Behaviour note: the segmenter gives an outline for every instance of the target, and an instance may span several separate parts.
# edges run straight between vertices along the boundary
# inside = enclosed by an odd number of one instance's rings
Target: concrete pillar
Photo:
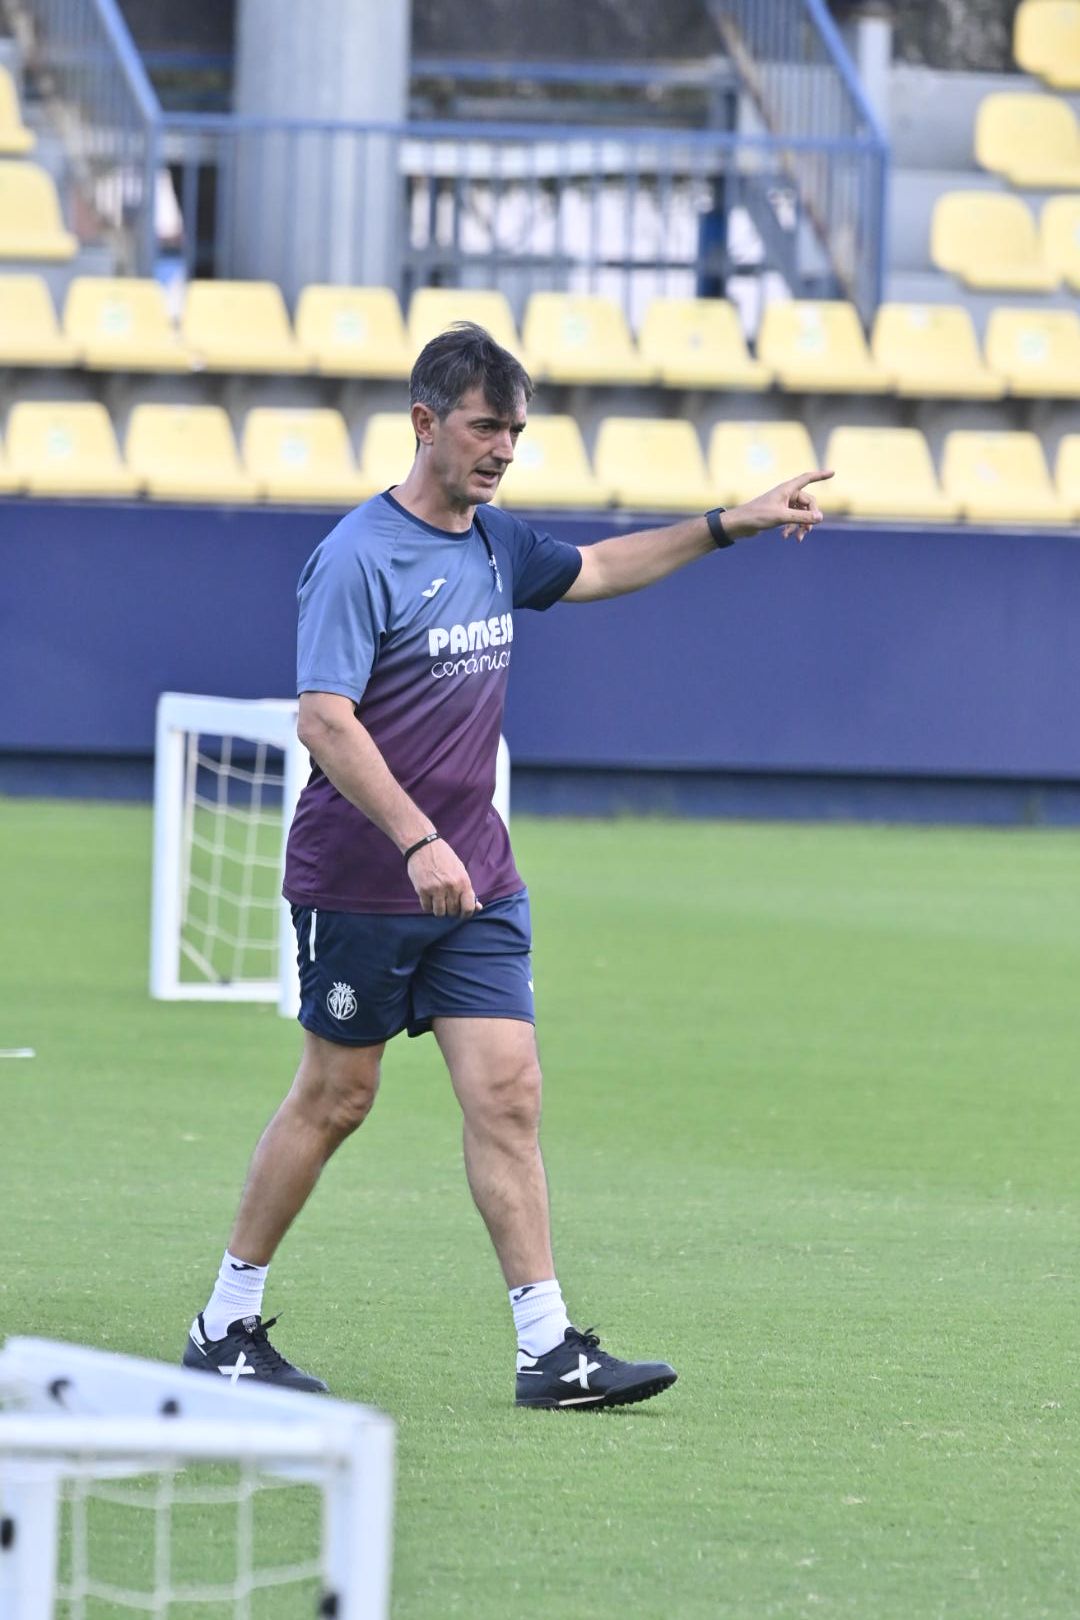
[[[868,101],[873,109],[883,130],[889,130],[889,96],[893,48],[894,12],[890,0],[856,0],[845,9],[844,36]]]
[[[307,282],[393,284],[398,282],[402,190],[398,170],[398,141],[392,136],[328,130],[302,134],[253,130],[237,137],[234,161],[223,166],[221,179],[230,275],[267,277],[280,283],[290,299]],[[238,0],[234,110],[241,117],[352,122],[402,123],[407,115],[411,12],[409,0]]]

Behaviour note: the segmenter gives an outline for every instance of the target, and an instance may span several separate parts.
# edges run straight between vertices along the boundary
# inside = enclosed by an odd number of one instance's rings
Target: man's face
[[[465,394],[457,406],[441,421],[423,407],[414,407],[414,425],[421,441],[429,446],[428,465],[451,506],[461,509],[492,500],[507,467],[512,462],[517,441],[525,426],[526,411],[524,397],[519,397],[513,418],[502,416],[487,400],[481,388],[477,387]]]

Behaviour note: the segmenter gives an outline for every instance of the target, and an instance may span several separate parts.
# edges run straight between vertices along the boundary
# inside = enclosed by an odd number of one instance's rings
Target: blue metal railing
[[[885,249],[885,197],[888,178],[888,141],[864,93],[825,0],[710,0],[710,9],[762,127],[779,139],[850,140],[858,149],[859,157],[841,167],[820,163],[812,153],[794,157],[789,172],[805,212],[842,288],[868,318],[881,297]]]

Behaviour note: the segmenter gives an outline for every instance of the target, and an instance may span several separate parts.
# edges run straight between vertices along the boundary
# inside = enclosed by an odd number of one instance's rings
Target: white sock
[[[517,1286],[508,1292],[513,1313],[519,1348],[528,1355],[535,1357],[544,1355],[563,1341],[569,1321],[558,1281],[554,1278],[540,1282]]]
[[[244,1317],[261,1314],[263,1294],[269,1266],[257,1266],[239,1259],[226,1249],[211,1298],[202,1314],[207,1338],[214,1340],[224,1337],[231,1323]]]

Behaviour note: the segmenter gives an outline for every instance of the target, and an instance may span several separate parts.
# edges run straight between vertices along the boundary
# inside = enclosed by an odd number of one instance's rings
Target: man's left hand
[[[781,525],[784,539],[794,534],[800,543],[811,531],[814,525],[823,520],[823,515],[812,495],[806,493],[806,485],[830,479],[834,476],[832,471],[819,469],[804,473],[786,481],[748,502],[725,512],[722,520],[726,531],[735,539],[741,539]]]

